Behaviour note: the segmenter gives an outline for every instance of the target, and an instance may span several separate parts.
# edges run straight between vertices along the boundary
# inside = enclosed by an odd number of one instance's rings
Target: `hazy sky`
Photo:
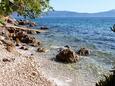
[[[87,12],[92,13],[96,12],[105,11],[113,9],[115,9],[115,0],[51,0],[51,4],[54,8],[55,10],[62,11],[70,11],[83,12]]]

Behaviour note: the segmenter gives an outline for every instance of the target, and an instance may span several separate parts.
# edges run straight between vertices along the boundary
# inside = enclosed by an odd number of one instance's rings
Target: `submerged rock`
[[[58,52],[60,53],[56,55],[56,60],[61,62],[72,63],[77,62],[79,60],[79,56],[72,50],[68,48],[66,49],[62,49]]]
[[[44,30],[48,30],[49,28],[45,26],[43,26],[39,29]]]
[[[86,48],[82,48],[76,53],[82,56],[86,56],[90,55],[90,50]]]

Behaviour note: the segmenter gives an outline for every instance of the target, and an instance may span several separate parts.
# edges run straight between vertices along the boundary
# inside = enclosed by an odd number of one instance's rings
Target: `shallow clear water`
[[[39,25],[45,25],[49,27],[49,32],[44,35],[47,41],[49,40],[53,43],[55,44],[55,43],[60,45],[64,44],[65,46],[65,43],[75,47],[80,45],[76,45],[79,43],[81,44],[81,43],[88,46],[88,47],[95,48],[100,50],[109,51],[113,51],[114,53],[115,45],[115,33],[113,33],[110,29],[110,28],[115,22],[115,18],[43,18],[39,19],[35,19],[34,21],[38,22]]]
[[[114,65],[115,61],[115,33],[110,30],[110,28],[115,22],[115,18],[41,18],[37,19],[32,20],[36,22],[40,25],[35,28],[39,28],[39,26],[47,26],[49,27],[49,31],[47,33],[43,33],[38,36],[43,41],[48,45],[46,47],[56,46],[60,46],[69,45],[74,49],[77,50],[82,47],[86,47],[90,49],[91,49],[91,56],[90,54],[89,58],[86,58],[82,59],[82,57],[80,62],[79,62],[81,69],[88,70],[92,69],[94,70],[90,70],[94,73],[96,72],[97,74],[102,71],[103,72],[106,70],[108,70]]]

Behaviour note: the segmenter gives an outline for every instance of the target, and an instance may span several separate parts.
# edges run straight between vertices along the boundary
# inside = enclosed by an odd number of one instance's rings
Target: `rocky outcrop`
[[[28,25],[29,27],[33,27],[37,25],[35,22],[32,22],[28,20],[21,20],[17,21],[18,23],[18,25]]]
[[[90,55],[90,50],[86,48],[82,48],[77,52],[76,53],[82,56],[86,56]]]
[[[41,44],[40,43],[39,41],[35,39],[36,38],[31,36],[28,34],[29,33],[27,32],[31,30],[23,30],[18,29],[20,30],[13,28],[7,28],[8,32],[4,34],[6,34],[8,38],[8,39],[13,40],[16,44],[18,47],[20,43],[25,43],[35,47],[37,47]],[[31,33],[32,34],[33,34],[37,31],[32,30]]]
[[[62,49],[58,52],[60,53],[56,55],[56,60],[62,62],[69,63],[73,63],[78,61],[79,60],[79,56],[72,50],[68,48],[66,49]]]

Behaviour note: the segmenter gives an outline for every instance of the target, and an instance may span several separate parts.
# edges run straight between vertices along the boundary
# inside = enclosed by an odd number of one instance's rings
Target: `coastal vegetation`
[[[36,62],[34,55],[33,57],[33,53],[30,53],[31,47],[32,47],[36,49],[35,53],[37,50],[36,48],[39,48],[41,44],[40,40],[37,39],[30,34],[38,34],[42,32],[46,32],[43,30],[35,30],[30,28],[33,27],[37,25],[36,23],[31,21],[25,20],[20,20],[18,21],[10,16],[13,12],[19,13],[17,14],[25,17],[34,18],[40,16],[41,13],[49,10],[53,7],[50,7],[49,2],[49,0],[0,0],[0,85],[3,86],[18,86],[16,85],[23,86],[55,86],[52,81],[47,79],[48,78],[44,76],[41,71],[37,61]],[[30,55],[26,55],[28,54],[23,52],[27,52],[31,54]],[[28,25],[29,27],[29,28],[25,26]],[[46,50],[42,51],[45,52],[45,51]]]
[[[102,81],[101,79],[97,84],[96,82],[96,86],[115,86],[115,70],[111,71],[114,72],[108,76],[106,74],[105,77]]]
[[[18,12],[19,15],[22,15],[26,17],[27,16],[31,18],[33,18],[38,17],[41,13],[49,10],[53,8],[49,5],[49,0],[1,0],[0,5],[0,15],[7,16],[13,13],[14,12]]]

